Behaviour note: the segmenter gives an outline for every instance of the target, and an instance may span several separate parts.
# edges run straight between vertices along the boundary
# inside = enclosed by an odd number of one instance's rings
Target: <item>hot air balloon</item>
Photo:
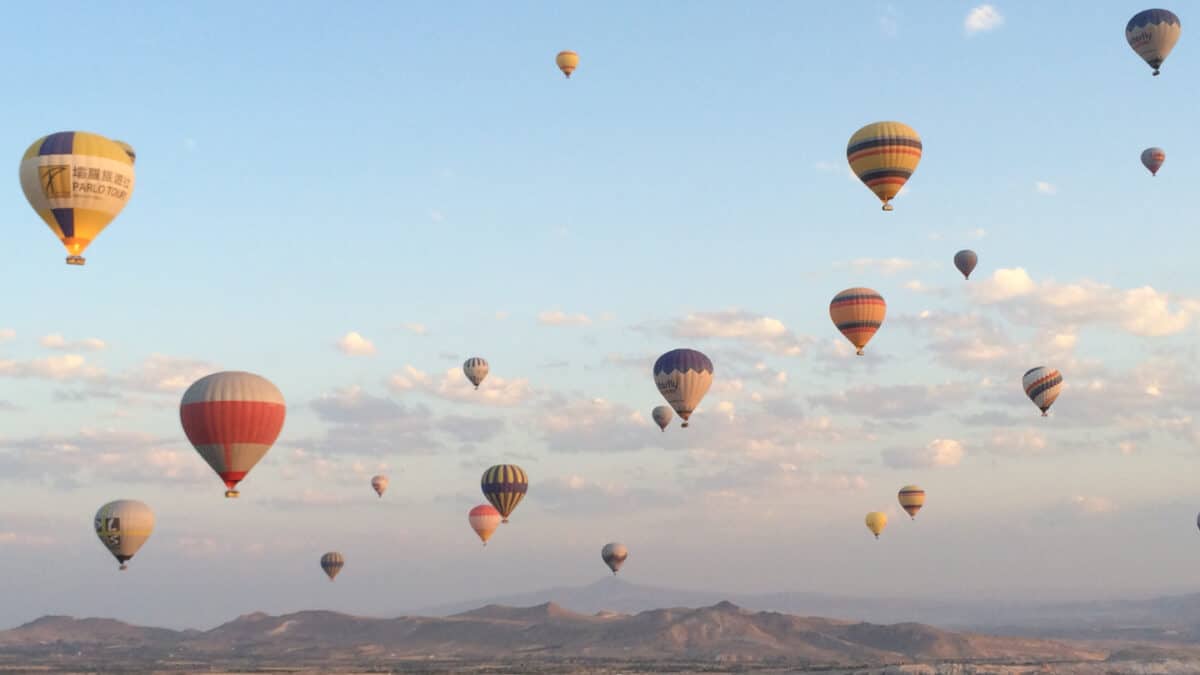
[[[490,467],[483,475],[481,481],[481,487],[484,495],[487,499],[498,511],[503,518],[502,522],[507,523],[510,515],[526,494],[528,487],[528,478],[524,470],[515,465],[505,464]]]
[[[558,67],[568,79],[576,68],[578,64],[579,60],[578,54],[574,51],[566,50],[558,53],[556,57],[556,63]]]
[[[959,250],[954,257],[954,263],[957,269],[964,275],[964,279],[969,279],[969,276],[976,266],[978,261],[977,254],[971,250]]]
[[[899,491],[898,496],[900,504],[905,511],[915,520],[915,516],[921,509],[925,502],[926,494],[924,490],[915,485],[906,485]]]
[[[343,568],[345,563],[344,558],[339,552],[328,552],[323,555],[320,560],[320,566],[332,582]]]
[[[605,545],[602,549],[602,560],[610,569],[615,576],[628,557],[628,551],[624,544],[613,542]]]
[[[892,211],[894,207],[890,203],[914,172],[922,156],[922,143],[918,134],[910,127],[900,122],[886,121],[866,125],[857,131],[850,139],[847,146],[847,157],[852,171],[883,203],[883,211]]]
[[[667,427],[673,419],[674,414],[672,410],[669,406],[657,406],[652,411],[652,417],[654,421],[661,429],[664,433]]]
[[[113,142],[122,148],[128,156],[132,164],[136,164],[136,152],[132,146],[122,141],[113,139]]]
[[[857,287],[844,290],[836,295],[831,302],[829,310],[831,318],[837,328],[857,349],[857,355],[862,356],[864,348],[881,326],[886,314],[886,303],[879,293],[869,288]]]
[[[469,521],[470,525],[482,541],[484,546],[502,521],[502,517],[500,513],[497,509],[490,505],[479,505],[471,509],[469,513]]]
[[[471,357],[464,362],[463,367],[464,374],[477,390],[481,382],[485,379],[489,372],[489,366],[487,361],[480,357]]]
[[[886,513],[880,512],[871,512],[866,515],[865,522],[869,530],[874,534],[877,540],[880,534],[886,527],[888,519]]]
[[[1165,160],[1165,152],[1160,148],[1152,147],[1144,150],[1141,155],[1141,160],[1143,164],[1152,174],[1152,176],[1156,176],[1157,171],[1161,168]]]
[[[682,427],[688,428],[691,415],[711,386],[714,372],[711,360],[699,351],[684,348],[670,351],[659,357],[653,366],[653,374],[658,390],[683,420]]]
[[[1175,45],[1181,35],[1181,22],[1174,13],[1163,9],[1148,9],[1135,14],[1127,24],[1125,34],[1130,47],[1153,69],[1153,75],[1158,77],[1160,67]]]
[[[383,475],[376,475],[371,480],[371,485],[381,499],[389,484],[389,480],[387,476]]]
[[[51,134],[35,141],[24,154],[19,171],[21,185],[27,199],[32,207],[62,242],[68,252],[67,264],[82,265],[86,262],[82,253],[127,204],[133,191],[135,175],[132,159],[120,145],[100,135],[86,132],[69,131]]]
[[[1058,370],[1042,367],[1035,367],[1026,372],[1023,377],[1023,386],[1027,395],[1042,412],[1042,416],[1047,416],[1047,412],[1058,396],[1063,386],[1063,379]]]
[[[119,570],[126,570],[128,561],[135,555],[152,533],[155,523],[155,517],[150,508],[142,502],[134,500],[117,500],[103,505],[96,513],[94,519],[94,529],[101,542],[120,563]]]
[[[259,375],[237,371],[224,371],[205,376],[193,383],[184,394],[180,407],[181,422],[186,435],[197,451],[225,483],[227,499],[239,496],[236,486],[267,452],[280,434],[285,419],[286,407],[283,395],[275,385]]]

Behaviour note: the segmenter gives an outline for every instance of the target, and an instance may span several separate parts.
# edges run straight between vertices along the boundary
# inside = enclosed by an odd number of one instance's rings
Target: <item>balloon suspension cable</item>
[[[66,256],[66,264],[71,265],[83,266],[85,263],[85,258],[81,256],[76,255]]]

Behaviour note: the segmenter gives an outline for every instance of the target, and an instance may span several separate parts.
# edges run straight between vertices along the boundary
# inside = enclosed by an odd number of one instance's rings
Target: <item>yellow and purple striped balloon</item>
[[[68,264],[81,265],[85,263],[82,253],[125,207],[133,191],[135,176],[132,155],[119,144],[101,135],[75,131],[53,133],[35,141],[24,154],[19,171],[22,188],[29,203],[62,242],[69,254],[66,260]]]
[[[903,123],[892,121],[885,121],[866,125],[853,134],[847,145],[847,157],[852,171],[883,203],[882,211],[894,210],[890,203],[913,174],[922,156],[922,142],[916,131]]]
[[[862,356],[864,348],[881,326],[886,314],[886,303],[881,295],[872,289],[861,287],[857,287],[844,290],[836,295],[831,302],[829,310],[831,319],[837,328],[857,349],[857,355]]]

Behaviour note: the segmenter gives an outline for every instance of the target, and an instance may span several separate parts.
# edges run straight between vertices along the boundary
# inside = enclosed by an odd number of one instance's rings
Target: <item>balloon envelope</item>
[[[628,557],[628,549],[622,544],[617,542],[613,542],[605,545],[602,549],[602,559],[615,576]]]
[[[858,355],[863,355],[863,350],[881,326],[886,314],[886,303],[879,293],[869,288],[857,287],[844,290],[836,295],[831,301],[829,310],[831,319],[839,331],[856,347]]]
[[[652,417],[655,423],[665,432],[666,427],[670,424],[674,416],[672,409],[668,406],[657,406],[652,411]]]
[[[865,521],[867,528],[874,534],[877,539],[886,526],[888,519],[886,514],[882,512],[871,512],[866,515]]]
[[[1148,9],[1135,14],[1127,24],[1125,33],[1128,44],[1153,70],[1153,75],[1159,75],[1159,69],[1177,42],[1181,34],[1181,22],[1175,14],[1165,9]]]
[[[479,537],[485,546],[487,542],[502,521],[502,517],[499,511],[491,505],[480,505],[471,509],[469,513],[469,524]]]
[[[142,502],[134,500],[117,500],[103,505],[96,513],[94,519],[94,529],[101,542],[118,561],[122,570],[128,569],[126,563],[134,556],[150,536],[155,524],[155,518],[151,509]]]
[[[344,558],[339,552],[328,552],[321,557],[320,562],[320,566],[332,582],[343,568],[345,563]]]
[[[389,480],[387,476],[381,475],[376,475],[371,480],[371,486],[377,493],[379,497],[382,497],[389,484]]]
[[[852,171],[883,203],[883,211],[893,211],[890,201],[896,196],[915,170],[922,156],[922,142],[916,131],[901,122],[886,121],[866,125],[853,134],[848,143],[846,153]]]
[[[509,516],[526,494],[528,487],[528,478],[523,469],[515,465],[506,464],[491,467],[484,473],[481,479],[481,488],[485,497],[497,510],[503,518],[502,522],[507,523]]]
[[[1163,164],[1165,160],[1165,152],[1160,148],[1152,147],[1144,150],[1141,155],[1141,160],[1144,165],[1154,176]]]
[[[956,268],[963,274],[965,279],[969,279],[970,274],[976,267],[978,260],[977,254],[971,250],[959,250],[954,257],[954,263]]]
[[[674,410],[684,421],[682,426],[687,428],[691,415],[709,389],[712,383],[714,370],[711,360],[699,351],[684,348],[669,351],[658,358],[653,367],[654,380],[659,391]]]
[[[480,357],[471,357],[464,362],[463,367],[464,373],[469,381],[478,389],[481,382],[485,379],[489,372],[489,365],[487,361]]]
[[[1029,370],[1023,376],[1023,386],[1027,395],[1042,412],[1043,416],[1047,416],[1048,409],[1053,405],[1063,386],[1063,378],[1058,370],[1045,367],[1037,367]]]
[[[569,50],[565,50],[558,53],[556,57],[556,64],[568,79],[578,65],[579,57],[577,53]]]
[[[36,140],[23,155],[19,171],[21,186],[30,205],[60,240],[68,252],[67,263],[77,265],[85,264],[82,253],[127,205],[134,187],[135,173],[132,159],[120,145],[98,134],[66,130]]]
[[[906,485],[898,492],[898,500],[903,509],[914,519],[917,512],[921,510],[925,502],[926,494],[924,490],[915,485]]]
[[[205,376],[191,385],[184,394],[180,407],[181,422],[186,435],[197,451],[224,482],[227,488],[226,497],[236,497],[240,494],[235,488],[268,451],[280,434],[286,414],[286,405],[282,394],[274,384],[259,375],[238,371],[224,371]]]

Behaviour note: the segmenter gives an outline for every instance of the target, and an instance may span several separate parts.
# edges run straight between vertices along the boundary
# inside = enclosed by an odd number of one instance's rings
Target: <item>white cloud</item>
[[[957,466],[961,461],[965,453],[963,446],[959,441],[951,439],[936,439],[922,448],[891,448],[883,451],[883,460],[886,465],[895,468],[928,468]]]
[[[1004,24],[1004,17],[995,7],[989,4],[984,4],[970,10],[964,22],[965,31],[969,35],[993,30]]]
[[[445,214],[441,211],[437,209],[431,209],[428,211],[428,215],[431,221],[435,223],[442,223],[445,219]]]
[[[975,228],[967,233],[968,237],[976,239],[983,239],[988,234],[984,228]]]
[[[16,330],[9,328],[0,329],[0,342],[7,342],[15,339],[16,335]]]
[[[461,369],[457,367],[446,370],[439,382],[428,374],[410,365],[406,365],[403,370],[392,375],[388,381],[389,388],[395,392],[418,391],[440,398],[453,401],[476,403],[506,407],[521,405],[533,395],[527,378],[507,379],[492,374],[487,377],[477,391],[465,377]]]
[[[107,345],[104,341],[96,338],[88,338],[76,341],[67,341],[60,333],[53,333],[44,336],[39,340],[39,344],[44,347],[49,349],[69,351],[97,351],[105,349]]]
[[[1066,284],[1050,281],[1036,283],[1023,268],[995,270],[992,277],[973,286],[971,291],[975,301],[986,304],[999,304],[1022,324],[1052,321],[1055,326],[1104,323],[1113,324],[1132,334],[1142,336],[1162,336],[1180,333],[1186,329],[1200,310],[1200,300],[1178,297],[1172,307],[1172,297],[1149,286],[1131,289],[1120,289],[1088,280]],[[1068,347],[1074,344],[1073,330],[1056,337],[1061,346]]]
[[[425,335],[429,333],[426,325],[419,323],[405,323],[404,326],[407,330],[417,335]]]
[[[718,338],[736,340],[763,347],[783,356],[796,356],[802,354],[811,339],[797,337],[778,319],[737,309],[714,312],[695,313],[675,322],[669,332],[673,337],[686,338]]]
[[[1057,186],[1048,182],[1042,181],[1037,181],[1035,184],[1035,191],[1041,194],[1048,195],[1055,195],[1057,192]]]
[[[89,365],[84,357],[77,354],[66,354],[58,356],[52,356],[23,362],[8,360],[0,360],[0,376],[19,378],[40,378],[56,380],[93,380],[101,378],[105,373],[102,369]]]
[[[367,355],[372,355],[376,353],[376,349],[373,343],[354,330],[347,333],[336,343],[338,348],[345,354],[358,356]]]
[[[546,325],[560,326],[565,325],[586,325],[591,323],[591,319],[586,315],[581,313],[573,314],[568,314],[558,310],[553,310],[540,312],[537,318],[539,323]]]

